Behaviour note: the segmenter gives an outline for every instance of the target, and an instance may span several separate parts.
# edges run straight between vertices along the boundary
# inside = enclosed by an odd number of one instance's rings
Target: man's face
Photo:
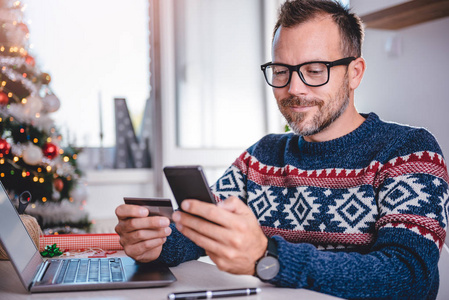
[[[345,65],[331,68],[329,81],[326,85],[318,87],[309,87],[303,83],[296,72],[293,73],[290,84],[283,88],[273,88],[274,94],[279,108],[292,130],[297,134],[304,136],[313,136],[331,126],[331,124],[343,114],[350,102],[349,83]],[[273,62],[295,65],[311,61],[332,61],[344,58],[341,50],[339,29],[330,17],[321,16],[292,28],[279,28],[273,43]]]

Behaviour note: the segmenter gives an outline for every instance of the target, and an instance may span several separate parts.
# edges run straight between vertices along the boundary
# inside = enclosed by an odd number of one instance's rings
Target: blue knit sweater
[[[438,264],[439,255],[445,239],[448,219],[448,173],[442,153],[434,137],[426,130],[381,121],[376,114],[370,113],[360,127],[346,136],[328,142],[310,143],[295,134],[267,135],[242,154],[212,188],[216,198],[223,200],[230,196],[237,196],[252,209],[266,235],[274,237],[278,244],[280,272],[270,283],[284,287],[305,288],[349,299],[367,298],[374,299],[435,299],[439,287]],[[173,228],[173,232],[164,246],[160,259],[172,266],[205,254],[204,250],[198,247]]]

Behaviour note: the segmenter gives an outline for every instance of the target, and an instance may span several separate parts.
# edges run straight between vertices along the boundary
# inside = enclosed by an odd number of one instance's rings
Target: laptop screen
[[[0,239],[1,243],[8,254],[16,269],[19,273],[23,273],[29,265],[30,261],[36,256],[37,248],[29,235],[16,210],[9,198],[4,186],[0,182]]]

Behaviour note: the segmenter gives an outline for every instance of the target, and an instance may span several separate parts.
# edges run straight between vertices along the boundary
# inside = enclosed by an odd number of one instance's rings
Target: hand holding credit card
[[[146,207],[149,211],[149,216],[163,216],[168,218],[172,220],[171,218],[173,211],[172,205],[170,199],[164,198],[142,198],[128,197],[124,197],[125,204],[137,205]]]

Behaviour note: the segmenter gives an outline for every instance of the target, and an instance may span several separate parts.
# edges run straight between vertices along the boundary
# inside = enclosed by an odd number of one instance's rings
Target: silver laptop
[[[76,291],[85,290],[154,287],[166,286],[177,280],[166,265],[155,263],[141,264],[128,257],[89,258],[83,259],[65,258],[44,260],[35,245],[24,226],[4,187],[0,181],[0,241],[25,288],[31,292]]]

